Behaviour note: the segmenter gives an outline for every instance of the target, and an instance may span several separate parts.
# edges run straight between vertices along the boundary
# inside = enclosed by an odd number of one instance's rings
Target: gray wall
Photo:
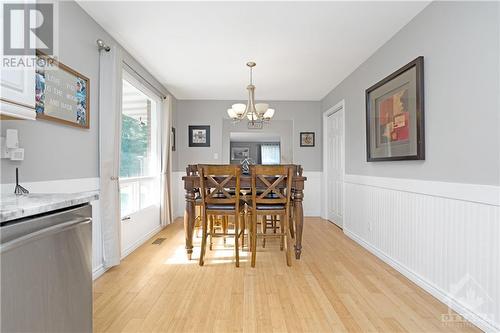
[[[178,100],[173,124],[176,128],[176,136],[177,149],[173,157],[173,171],[184,171],[187,164],[194,163],[228,163],[229,145],[229,135],[230,127],[226,110],[237,101],[205,100]],[[287,135],[281,138],[282,150],[289,149],[294,163],[301,164],[305,171],[322,171],[322,157],[321,136],[322,128],[321,103],[312,101],[266,101],[276,110],[274,118],[269,125],[265,125],[264,132],[272,132],[273,125],[280,127],[281,132],[286,125],[290,128]],[[211,125],[211,147],[206,148],[196,147],[188,147],[188,125]],[[312,131],[316,132],[316,147],[300,147],[299,132]],[[235,131],[241,132],[246,126],[246,122],[234,126]],[[217,154],[216,159],[213,154]]]
[[[322,100],[322,111],[326,110],[345,98],[346,116],[346,173],[352,174],[432,180],[451,182],[498,185],[500,181],[499,100],[499,2],[433,2]],[[366,162],[365,127],[365,89],[420,55],[425,57],[425,99],[426,161],[379,162]]]
[[[21,162],[15,162],[1,159],[1,183],[11,183],[15,181],[15,167],[19,167],[22,182],[93,177],[97,177],[99,173],[98,156],[98,64],[99,58],[96,45],[96,39],[101,38],[108,43],[114,42],[111,36],[107,33],[82,9],[74,2],[59,2],[59,60],[77,71],[90,78],[90,130],[85,130],[46,121],[23,121],[17,120],[1,121],[1,135],[5,137],[5,129],[9,128],[18,129],[20,145],[25,149],[25,160]],[[169,93],[126,52],[123,59],[150,82],[166,93]]]

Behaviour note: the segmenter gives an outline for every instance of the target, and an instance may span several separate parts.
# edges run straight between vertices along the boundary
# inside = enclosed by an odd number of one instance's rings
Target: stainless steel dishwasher
[[[0,331],[5,333],[16,332],[92,332],[92,283],[91,242],[92,237],[91,224],[91,205],[85,204],[36,216],[5,222],[0,226],[0,261],[1,275],[0,288],[1,304]]]

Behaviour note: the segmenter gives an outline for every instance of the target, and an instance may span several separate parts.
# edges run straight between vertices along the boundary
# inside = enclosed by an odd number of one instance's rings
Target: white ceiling
[[[245,63],[250,60],[257,62],[254,72],[254,82],[256,86],[256,98],[262,100],[320,100],[425,7],[430,2],[201,2],[163,2],[99,1],[91,2],[79,1],[80,5],[179,99],[246,99],[246,87],[248,80],[248,71]]]

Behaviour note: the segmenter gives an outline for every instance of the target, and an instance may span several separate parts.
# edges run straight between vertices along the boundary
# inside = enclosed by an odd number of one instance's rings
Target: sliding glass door
[[[137,79],[126,71],[123,72],[123,87],[120,164],[120,185],[122,228],[122,256],[126,255],[147,239],[152,233],[158,230],[160,223],[160,145],[159,117],[161,105],[160,98],[150,91]]]

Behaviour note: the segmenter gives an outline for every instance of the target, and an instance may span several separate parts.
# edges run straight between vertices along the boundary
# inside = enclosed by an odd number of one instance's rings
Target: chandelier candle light
[[[269,107],[268,103],[255,103],[255,85],[253,85],[252,74],[253,68],[257,64],[254,62],[249,62],[246,64],[250,69],[250,83],[247,87],[248,93],[248,100],[247,105],[240,103],[233,104],[231,108],[227,110],[228,115],[233,121],[238,122],[246,118],[247,118],[252,125],[256,123],[261,122],[270,121],[274,114],[275,110]]]

